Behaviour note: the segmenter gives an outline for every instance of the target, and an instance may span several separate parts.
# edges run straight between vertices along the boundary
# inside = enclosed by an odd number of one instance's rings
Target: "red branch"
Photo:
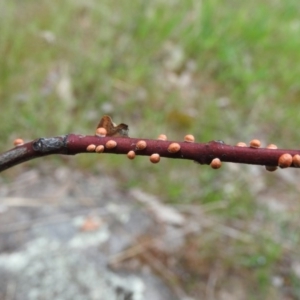
[[[105,146],[104,153],[121,154],[126,154],[131,150],[135,151],[136,155],[149,156],[156,153],[163,157],[179,159],[187,159],[199,162],[201,164],[210,164],[214,158],[218,158],[224,162],[228,162],[248,164],[274,166],[278,166],[278,162],[280,155],[288,153],[293,156],[297,154],[300,155],[300,150],[273,149],[261,148],[240,147],[228,145],[221,141],[212,141],[205,143],[195,143],[155,140],[149,139],[125,138],[103,137],[68,134],[70,135],[47,138],[40,138],[16,147],[6,152],[0,154],[0,172],[23,162],[39,157],[54,154],[73,155],[81,153],[92,153],[87,151],[87,147],[92,144],[96,146],[101,145]],[[178,143],[181,149],[176,153],[169,153],[168,146],[172,143]],[[136,145],[139,140],[143,140],[147,143],[147,147],[143,150],[137,150]],[[112,149],[107,149],[105,145],[110,140],[114,140],[118,145]]]

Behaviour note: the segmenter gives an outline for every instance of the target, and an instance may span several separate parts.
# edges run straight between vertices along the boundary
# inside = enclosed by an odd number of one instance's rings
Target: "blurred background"
[[[21,1],[0,1],[0,152],[11,148],[14,139],[20,137],[27,141],[37,138],[73,133],[92,135],[102,115],[111,115],[115,123],[127,123],[130,137],[155,138],[163,132],[171,140],[182,140],[185,134],[193,134],[198,142],[223,139],[228,145],[260,138],[263,147],[273,142],[278,148],[299,149],[300,67],[300,6],[297,0],[231,1],[156,0],[150,1],[79,0],[71,1]],[[75,249],[62,243],[80,234],[100,234],[106,225],[111,229],[108,218],[115,214],[109,209],[100,217],[99,209],[116,202],[115,209],[132,209],[123,224],[130,224],[133,214],[142,216],[126,231],[127,235],[149,217],[149,224],[131,240],[115,251],[114,255],[132,248],[132,254],[118,261],[118,272],[141,272],[145,270],[163,285],[152,289],[163,295],[162,289],[170,289],[170,299],[273,299],[300,299],[299,218],[299,171],[290,169],[267,173],[263,167],[231,164],[224,164],[219,171],[187,161],[164,159],[157,165],[150,164],[147,157],[137,157],[133,162],[120,155],[78,155],[74,157],[52,156],[28,162],[0,174],[2,257],[0,261],[1,277],[5,283],[0,290],[2,299],[56,299],[93,299],[103,298],[85,294],[80,298],[78,291],[70,296],[54,290],[60,280],[43,265],[52,275],[52,287],[47,290],[37,282],[24,281],[24,286],[36,286],[35,294],[21,288],[19,275],[32,263],[29,258],[15,271],[5,272],[10,255],[39,248],[49,258],[61,248],[72,256]],[[180,236],[181,243],[175,247],[171,242],[162,248],[148,246],[161,243],[170,228]],[[57,238],[56,217],[63,212],[66,218],[58,223],[68,226],[63,237]],[[156,214],[169,208],[181,221],[168,221]],[[88,260],[89,243],[84,240],[85,252],[76,253],[75,261]],[[102,299],[160,299],[141,293],[135,298],[107,296]],[[164,224],[163,232],[148,236],[150,226],[154,231]],[[48,238],[37,246],[31,244],[42,236]],[[99,257],[100,238],[97,243],[93,257]],[[78,287],[78,281],[70,279],[66,286]],[[97,268],[88,276],[99,279]],[[21,222],[28,222],[17,229],[8,229]],[[118,236],[117,232],[110,230],[109,239]],[[61,243],[51,248],[53,238]],[[94,227],[83,227],[91,221]],[[46,215],[50,223],[42,223]],[[86,283],[85,292],[92,288]],[[171,241],[180,239],[169,235]],[[153,203],[160,208],[153,211]],[[102,266],[109,264],[106,257]],[[82,262],[81,271],[88,263]],[[13,266],[17,259],[11,257]],[[37,294],[44,289],[43,296]]]

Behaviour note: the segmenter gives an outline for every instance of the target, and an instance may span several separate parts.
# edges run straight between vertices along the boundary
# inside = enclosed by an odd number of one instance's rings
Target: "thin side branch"
[[[43,156],[54,154],[73,155],[81,153],[95,153],[99,152],[117,154],[126,154],[130,151],[134,151],[135,155],[150,156],[157,153],[160,157],[164,157],[178,159],[186,159],[195,161],[201,164],[211,164],[212,160],[217,158],[222,162],[227,162],[268,166],[276,166],[280,165],[279,160],[285,153],[291,157],[300,156],[300,150],[272,149],[264,148],[242,147],[228,145],[221,141],[212,141],[204,143],[181,142],[146,139],[111,137],[87,136],[83,135],[69,134],[70,135],[46,138],[40,138],[35,140],[18,146],[4,153],[0,154],[0,172],[26,161]],[[295,167],[299,167],[299,165],[293,161],[286,166]],[[140,150],[139,143],[142,139],[143,143],[143,150]],[[96,150],[98,146],[103,146],[101,151]],[[115,141],[109,145],[108,141]]]

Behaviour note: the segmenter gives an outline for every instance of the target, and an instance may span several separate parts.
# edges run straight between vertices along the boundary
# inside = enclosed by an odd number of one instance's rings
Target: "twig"
[[[115,154],[126,154],[130,151],[136,155],[147,156],[158,155],[158,160],[151,162],[158,162],[160,157],[164,157],[176,159],[186,159],[195,161],[201,164],[211,164],[214,159],[218,159],[222,162],[227,162],[268,166],[295,167],[299,167],[300,165],[294,158],[300,158],[300,150],[275,149],[233,146],[228,145],[221,141],[212,141],[205,143],[182,142],[148,139],[109,137],[89,136],[72,134],[62,136],[46,138],[40,138],[24,144],[19,145],[12,149],[0,154],[0,172],[26,161],[36,158],[53,154],[73,155],[81,153],[95,153],[99,152]],[[280,158],[287,154],[291,161],[285,165],[280,163]],[[138,144],[141,140],[145,142]]]

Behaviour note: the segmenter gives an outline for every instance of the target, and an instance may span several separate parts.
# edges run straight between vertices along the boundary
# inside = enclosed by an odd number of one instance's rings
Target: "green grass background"
[[[230,144],[259,138],[264,146],[273,142],[281,148],[298,148],[300,139],[300,12],[300,3],[295,0],[233,1],[193,1],[159,0],[147,1],[81,0],[51,1],[0,1],[0,150],[4,151],[11,147],[14,138],[19,137],[29,140],[38,137],[72,133],[92,134],[102,114],[110,114],[116,123],[128,123],[131,137],[155,138],[163,132],[172,140],[182,140],[185,134],[192,133],[198,142],[220,139]],[[236,286],[250,299],[300,299],[300,279],[294,266],[299,264],[299,184],[297,180],[299,170],[282,170],[268,174],[263,168],[226,164],[218,171],[186,161],[162,159],[160,164],[152,166],[144,156],[131,161],[123,156],[110,156],[81,155],[63,160],[59,157],[50,157],[26,163],[26,167],[37,167],[45,160],[56,166],[64,165],[96,173],[103,170],[118,179],[122,188],[139,187],[158,196],[164,201],[174,204],[198,204],[208,209],[207,214],[219,223],[233,227],[250,236],[250,241],[231,238],[221,233],[204,232],[192,240],[195,258],[194,263],[188,264],[186,258],[181,259],[190,276],[181,279],[183,287],[192,295],[204,290],[211,271],[217,263],[221,272],[216,289],[220,291]],[[268,202],[285,203],[283,208],[274,211],[269,209]],[[17,167],[1,175],[14,177],[22,167]]]

